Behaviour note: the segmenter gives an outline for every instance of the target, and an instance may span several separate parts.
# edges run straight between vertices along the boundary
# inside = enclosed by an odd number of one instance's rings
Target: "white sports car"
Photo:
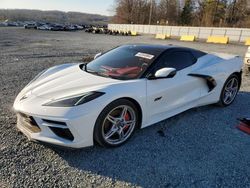
[[[243,63],[242,59],[237,56],[222,54],[210,54],[192,49],[168,45],[122,45],[103,54],[98,54],[91,63],[67,64],[59,65],[48,69],[36,76],[19,94],[14,103],[14,108],[17,113],[17,127],[31,140],[44,142],[67,147],[79,148],[93,145],[95,142],[106,147],[118,146],[126,142],[132,135],[136,128],[143,128],[197,106],[217,103],[223,106],[230,105],[234,100],[241,85],[241,71]]]

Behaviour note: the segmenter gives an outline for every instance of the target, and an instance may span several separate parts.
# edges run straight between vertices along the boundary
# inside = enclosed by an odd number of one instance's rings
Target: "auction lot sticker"
[[[153,59],[154,57],[155,56],[150,54],[139,52],[135,55],[135,56],[147,59]]]

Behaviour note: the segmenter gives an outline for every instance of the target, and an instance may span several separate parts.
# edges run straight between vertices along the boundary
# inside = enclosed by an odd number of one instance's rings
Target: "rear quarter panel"
[[[199,106],[209,104],[215,103],[219,101],[220,95],[225,82],[230,75],[236,72],[240,72],[242,68],[243,64],[242,58],[236,56],[224,54],[208,54],[200,59],[197,63],[198,64],[195,71],[193,72],[201,74],[208,75],[214,78],[216,82],[217,83],[215,88],[210,92],[208,92],[207,87],[201,88],[201,98],[199,102]]]

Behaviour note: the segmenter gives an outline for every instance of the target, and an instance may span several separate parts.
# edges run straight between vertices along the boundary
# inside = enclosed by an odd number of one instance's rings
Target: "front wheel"
[[[114,101],[111,103],[106,107],[104,109],[101,113],[97,119],[95,126],[94,133],[94,138],[101,146],[108,147],[112,147],[119,146],[125,143],[132,135],[135,129],[138,125],[139,121],[138,111],[136,107],[131,101],[124,99],[121,99]]]
[[[240,87],[240,81],[238,76],[236,75],[231,75],[226,81],[221,92],[220,99],[219,103],[217,103],[221,106],[227,106],[231,104],[232,104],[235,99]]]

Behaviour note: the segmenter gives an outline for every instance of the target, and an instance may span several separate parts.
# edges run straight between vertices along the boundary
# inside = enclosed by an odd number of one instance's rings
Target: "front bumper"
[[[97,98],[95,101],[91,101],[85,104],[74,107],[51,107],[42,105],[48,100],[31,94],[26,98],[22,99],[25,93],[24,89],[16,98],[13,107],[17,115],[17,127],[21,132],[27,136],[29,140],[36,141],[44,142],[55,145],[72,148],[81,148],[91,146],[94,144],[93,133],[96,120],[102,110],[106,105],[101,98]],[[97,107],[96,102],[98,105]]]
[[[45,117],[37,116],[30,114],[25,114],[21,112],[17,112],[17,128],[32,141],[38,141],[47,143],[55,145],[67,147],[72,148],[81,148],[91,146],[93,145],[93,129],[94,125],[89,118],[90,116],[86,117],[86,116],[68,120],[50,117],[51,118]],[[90,123],[91,126],[88,126],[88,123]]]
[[[16,99],[13,107],[17,114],[17,127],[21,132],[27,136],[29,140],[36,141],[44,142],[55,145],[73,148],[81,148],[91,146],[93,145],[93,133],[95,122],[102,108],[97,108],[90,103],[88,104],[73,108],[67,108],[47,107],[42,105],[43,100],[38,97],[30,96],[28,99],[20,100],[21,96],[19,95]]]

